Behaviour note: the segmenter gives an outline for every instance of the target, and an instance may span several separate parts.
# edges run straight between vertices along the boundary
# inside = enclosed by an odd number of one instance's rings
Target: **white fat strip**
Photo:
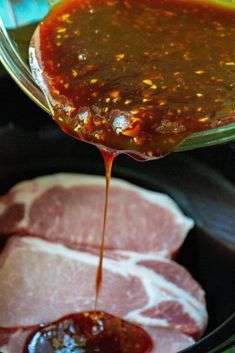
[[[156,276],[155,285],[142,277],[142,283],[144,286],[148,296],[149,300],[145,307],[134,310],[126,315],[126,319],[146,325],[151,326],[156,326],[169,327],[167,320],[156,318],[152,318],[147,316],[143,316],[142,312],[155,307],[163,301],[165,302],[170,301],[177,301],[182,307],[184,312],[188,314],[192,319],[194,319],[197,325],[202,328],[205,324],[207,320],[207,316],[205,313],[205,308],[199,301],[196,306],[188,297],[188,293],[186,291],[182,296],[182,292],[175,290],[176,289],[171,287],[177,287],[170,282],[166,281],[168,285],[159,285],[159,277],[163,278],[165,277],[158,276],[153,270],[153,276]],[[165,294],[165,296],[159,288],[160,287],[164,291],[165,287],[169,287],[167,288],[170,289],[174,296]]]
[[[206,318],[206,314],[204,305],[190,294],[165,279],[164,277],[157,274],[152,270],[136,264],[138,256],[127,259],[118,261],[105,258],[103,264],[105,269],[114,273],[120,274],[122,276],[127,278],[130,276],[138,277],[143,284],[147,294],[148,302],[146,306],[132,313],[129,313],[126,318],[130,319],[143,324],[143,319],[143,318],[139,313],[152,307],[155,306],[163,300],[161,295],[155,295],[159,287],[168,293],[172,293],[174,297],[169,297],[170,299],[177,300],[188,314],[198,323],[204,325]],[[70,249],[60,244],[54,244],[47,241],[36,238],[26,237],[21,240],[30,246],[31,251],[42,251],[49,254],[66,257],[85,264],[97,266],[98,262],[98,257],[88,253]],[[159,325],[166,326],[165,320],[163,320],[148,318],[148,323],[144,322],[146,324],[153,326]]]
[[[41,196],[45,192],[52,187],[59,186],[67,188],[78,186],[94,185],[95,186],[105,186],[105,178],[100,176],[95,176],[83,174],[67,173],[60,173],[40,177],[32,180],[20,182],[10,190],[15,192],[15,196],[14,203],[23,203],[25,207],[25,214],[23,219],[18,225],[19,228],[27,228],[29,221],[29,214],[30,208],[34,200]],[[183,214],[177,204],[167,195],[157,192],[148,190],[135,185],[123,180],[115,178],[112,178],[111,182],[111,186],[136,192],[144,198],[154,204],[160,205],[162,207],[170,210],[175,216],[175,222],[178,224],[183,224],[185,229],[184,233],[186,233],[192,228],[194,224],[193,220],[183,215]],[[6,207],[0,203],[0,215],[3,213]]]
[[[160,257],[156,258],[153,257],[153,254],[140,254],[132,252],[129,252],[129,258],[119,260],[124,268],[130,269],[133,265],[133,274],[136,273],[136,276],[140,277],[143,284],[148,295],[149,301],[146,307],[138,309],[128,314],[127,318],[137,322],[143,323],[147,325],[157,325],[159,319],[154,319],[142,316],[140,313],[155,306],[160,303],[163,299],[161,294],[157,295],[158,290],[159,292],[159,287],[165,291],[169,293],[173,293],[174,299],[178,301],[183,307],[185,312],[189,314],[195,321],[199,323],[203,326],[207,320],[207,316],[206,312],[205,307],[201,302],[192,296],[192,295],[171,282],[166,280],[163,276],[157,274],[155,271],[140,265],[135,264],[139,262],[145,260],[159,260],[162,262],[169,262],[169,261]],[[164,300],[172,300],[172,296],[166,294]],[[138,266],[138,271],[134,270],[134,266]]]
[[[155,261],[157,260],[165,262],[170,262],[167,260],[168,252],[165,250],[164,250],[156,252],[141,253],[133,251],[125,250],[111,250],[112,253],[118,255],[118,260],[123,260],[132,259],[132,261],[136,263],[142,261],[149,261],[153,260]]]
[[[34,237],[27,236],[20,239],[30,246],[30,251],[38,252],[39,251],[52,255],[66,257],[72,260],[89,265],[98,266],[99,261],[99,257],[90,253],[72,249],[68,248],[62,244],[54,243]],[[111,259],[104,258],[103,267],[113,273],[116,273],[121,275],[124,277],[128,278],[130,274],[127,270],[123,274],[123,269],[120,261],[111,260]],[[20,252],[20,247],[19,250]]]
[[[158,287],[153,286],[150,279],[148,278],[141,278],[141,281],[145,289],[146,293],[148,297],[148,302],[145,307],[140,308],[135,310],[133,310],[126,315],[125,318],[126,319],[133,322],[139,323],[143,325],[151,326],[155,326],[168,327],[169,325],[167,320],[165,319],[153,319],[149,317],[145,316],[142,316],[141,312],[142,312],[158,304],[163,300],[161,291],[160,291]],[[158,300],[155,298],[159,298]]]

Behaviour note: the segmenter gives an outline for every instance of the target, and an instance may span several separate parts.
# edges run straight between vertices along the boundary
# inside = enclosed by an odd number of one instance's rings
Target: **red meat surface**
[[[74,248],[88,245],[94,247],[99,247],[102,227],[104,204],[104,194],[105,182],[104,178],[85,175],[67,174],[57,174],[19,183],[4,196],[0,198],[0,234],[4,235],[21,234],[33,235],[47,239],[51,241],[61,242]],[[118,249],[135,251],[145,253],[161,252],[168,256],[174,254],[182,244],[188,232],[193,226],[192,220],[184,216],[173,200],[163,194],[147,190],[117,179],[113,178],[111,182],[107,226],[106,249]]]
[[[39,324],[52,322],[68,314],[90,310],[94,306],[95,280],[98,261],[98,256],[90,253],[70,249],[62,245],[49,242],[33,237],[12,237],[0,258],[0,281],[1,285],[0,298],[0,327],[25,327]],[[149,260],[143,260],[143,256],[136,253],[123,260],[104,259],[104,275],[98,303],[98,309],[134,322],[138,324],[153,327],[165,327],[176,330],[196,338],[202,334],[207,321],[207,316],[203,291],[184,268],[167,259]],[[177,277],[183,279],[181,284]],[[172,280],[168,279],[171,272]]]

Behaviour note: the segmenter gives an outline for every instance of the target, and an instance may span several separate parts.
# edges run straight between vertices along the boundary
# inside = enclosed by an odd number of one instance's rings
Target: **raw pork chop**
[[[164,328],[159,328],[143,327],[148,332],[152,339],[154,344],[153,351],[150,353],[175,353],[193,344],[194,340],[190,337],[180,333],[176,330]],[[0,340],[0,352],[5,353],[22,353],[26,340],[32,331],[25,331],[19,330],[12,334],[6,335],[5,334],[5,338],[4,342]],[[0,332],[0,336],[1,338],[1,330]]]
[[[17,327],[27,326],[54,321],[67,314],[89,310],[94,306],[94,285],[98,260],[98,256],[87,252],[72,250],[60,244],[55,244],[33,237],[12,237],[0,257],[0,281],[1,285],[0,298],[0,327]],[[98,309],[151,328],[160,327],[173,329],[196,338],[202,334],[207,321],[207,315],[204,297],[204,292],[185,269],[169,260],[141,254],[133,253],[126,259],[114,260],[110,258],[104,258],[104,275],[98,305]]]
[[[58,174],[49,176],[40,177],[34,180],[19,183],[7,194],[0,199],[0,234],[6,235],[17,234],[27,234],[43,237],[48,240],[61,242],[72,247],[83,244],[95,247],[99,246],[102,227],[104,199],[104,189],[105,181],[103,177],[71,174]],[[108,214],[106,248],[115,249],[130,250],[145,253],[162,251],[167,255],[175,253],[183,242],[188,232],[193,226],[192,220],[184,216],[174,201],[167,196],[156,192],[148,191],[124,181],[112,178]]]

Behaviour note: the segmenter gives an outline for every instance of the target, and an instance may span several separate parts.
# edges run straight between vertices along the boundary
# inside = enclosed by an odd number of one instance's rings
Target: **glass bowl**
[[[37,23],[44,18],[52,6],[53,6],[61,0],[0,0],[0,59],[4,67],[19,86],[31,99],[49,114],[51,114],[45,97],[43,93],[33,80],[28,64],[28,47],[30,39]],[[193,134],[183,140],[176,150],[181,151],[194,149],[212,145],[219,144],[235,140],[235,123],[231,123],[217,128]],[[209,1],[231,7],[235,9],[235,0],[201,0],[204,1]]]

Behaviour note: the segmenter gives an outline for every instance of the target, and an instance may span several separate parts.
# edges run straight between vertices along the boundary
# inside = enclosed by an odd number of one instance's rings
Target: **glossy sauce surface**
[[[31,335],[26,343],[24,353],[70,353],[74,352],[91,353],[149,353],[152,349],[152,342],[148,335],[140,328],[123,320],[102,312],[85,312],[68,316],[50,325],[43,327]]]
[[[224,8],[209,1],[163,0],[69,0],[55,6],[36,32],[31,43],[30,61],[34,77],[48,96],[54,118],[63,130],[77,138],[115,150],[129,152],[140,158],[153,158],[171,151],[184,137],[196,132],[214,128],[235,121],[235,10]]]

